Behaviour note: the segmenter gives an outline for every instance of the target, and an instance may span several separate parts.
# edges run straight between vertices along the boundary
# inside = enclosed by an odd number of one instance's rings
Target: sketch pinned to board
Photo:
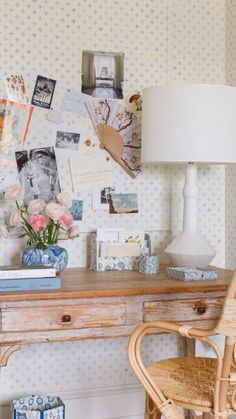
[[[92,98],[88,95],[77,91],[73,91],[68,89],[64,94],[62,98],[60,109],[63,111],[70,112],[76,114],[80,116],[86,116],[87,114],[87,110],[85,104],[88,99]]]
[[[6,99],[0,99],[0,164],[9,165],[16,165],[15,155],[15,151],[23,150],[33,110],[33,106],[31,105],[19,103]]]
[[[36,106],[37,106],[49,109],[51,106],[51,104],[53,96],[56,83],[56,80],[51,79],[38,75],[36,80],[34,89],[31,103]]]
[[[46,147],[44,148],[39,148],[26,151],[26,150],[15,153],[20,183],[23,190],[24,204],[27,205],[31,200],[40,198],[45,200],[47,202],[53,201],[60,191],[60,187],[58,175],[57,165],[54,147]]]
[[[11,75],[6,77],[5,80],[5,85],[7,97],[10,100],[14,101],[18,103],[27,103],[29,102],[28,95],[28,90],[22,75],[15,74],[11,74]]]
[[[126,171],[133,178],[139,174],[141,170],[141,128],[140,121],[132,113],[128,111],[125,105],[121,102],[103,99],[105,100],[91,100],[86,103],[87,108],[99,138],[102,145],[111,155]]]

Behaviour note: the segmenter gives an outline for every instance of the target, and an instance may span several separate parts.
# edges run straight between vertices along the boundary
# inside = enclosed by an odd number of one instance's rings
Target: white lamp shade
[[[158,162],[173,163],[193,162],[200,163],[236,163],[236,87],[221,85],[187,84],[185,85],[171,85],[151,87],[143,90],[142,121],[142,146],[141,159],[143,163],[154,163]]]

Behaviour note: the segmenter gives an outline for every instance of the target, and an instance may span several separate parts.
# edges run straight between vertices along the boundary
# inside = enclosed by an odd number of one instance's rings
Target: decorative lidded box
[[[159,272],[159,268],[160,260],[159,256],[153,255],[152,256],[146,255],[142,255],[140,256],[139,265],[139,271],[140,273],[151,274],[156,274]]]
[[[213,280],[218,278],[218,274],[216,270],[205,268],[207,269],[203,269],[191,267],[168,267],[166,271],[168,277],[176,279],[185,281],[198,280]]]
[[[12,408],[12,419],[65,419],[65,405],[59,397],[47,396],[35,395],[27,396],[23,398],[17,400],[13,400],[11,404]]]

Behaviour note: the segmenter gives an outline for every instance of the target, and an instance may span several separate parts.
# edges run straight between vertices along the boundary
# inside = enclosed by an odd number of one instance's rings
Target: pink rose
[[[68,236],[71,240],[72,239],[79,236],[79,229],[77,225],[73,225],[75,226],[71,226],[70,230],[69,228]]]
[[[65,212],[65,208],[61,205],[53,202],[46,205],[46,215],[55,221],[59,221],[59,220],[63,215]]]
[[[65,211],[61,218],[59,219],[60,223],[61,223],[68,227],[72,225],[74,221],[72,216],[70,212],[69,211]]]
[[[62,192],[57,195],[57,200],[59,203],[67,208],[70,208],[72,205],[72,200],[70,194],[65,192]]]
[[[30,220],[31,225],[33,230],[36,232],[38,232],[46,227],[48,223],[46,217],[42,215],[33,215]]]
[[[30,202],[28,206],[27,210],[29,214],[39,214],[39,212],[43,210],[46,206],[46,204],[44,200],[42,199],[37,199],[30,201]]]
[[[9,220],[9,224],[11,227],[18,226],[22,223],[22,220],[20,211],[18,209],[14,211],[11,215]]]
[[[7,188],[5,192],[5,199],[8,200],[15,200],[15,201],[21,198],[22,194],[22,188],[18,185],[15,184]]]

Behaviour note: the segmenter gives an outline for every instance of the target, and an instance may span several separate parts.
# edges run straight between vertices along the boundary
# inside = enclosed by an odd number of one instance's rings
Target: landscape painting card
[[[137,194],[135,193],[129,193],[125,194],[111,194],[109,204],[110,202],[109,213],[112,214],[121,214],[134,213],[138,213],[138,201]]]
[[[18,151],[23,150],[33,110],[33,106],[31,105],[19,103],[6,99],[0,99],[0,164],[11,165],[16,165],[15,152]]]
[[[28,95],[28,90],[22,75],[15,74],[11,74],[11,75],[6,77],[5,80],[5,84],[7,96],[8,99],[14,101],[18,103],[27,103],[29,102]]]
[[[91,100],[86,103],[87,108],[99,138],[102,145],[111,155],[126,171],[133,178],[139,174],[141,170],[141,127],[140,120],[132,113],[127,110],[126,106],[122,102],[104,99],[105,100],[98,100]]]
[[[43,148],[39,148],[26,151],[27,150],[16,152],[16,159],[20,183],[23,189],[24,203],[26,206],[31,200],[39,198],[44,199],[47,203],[55,199],[60,191],[60,187],[58,175],[57,165],[54,147],[47,147]]]
[[[74,192],[79,193],[83,191],[95,190],[103,187],[112,185],[114,182],[114,176],[112,168],[110,156],[108,154],[105,150],[101,150],[98,146],[94,147],[90,147],[82,146],[78,153],[74,153],[70,160],[70,164],[73,186]]]
[[[31,102],[33,105],[49,109],[51,106],[51,104],[54,92],[56,81],[56,80],[51,79],[38,75],[36,81],[35,85]]]

